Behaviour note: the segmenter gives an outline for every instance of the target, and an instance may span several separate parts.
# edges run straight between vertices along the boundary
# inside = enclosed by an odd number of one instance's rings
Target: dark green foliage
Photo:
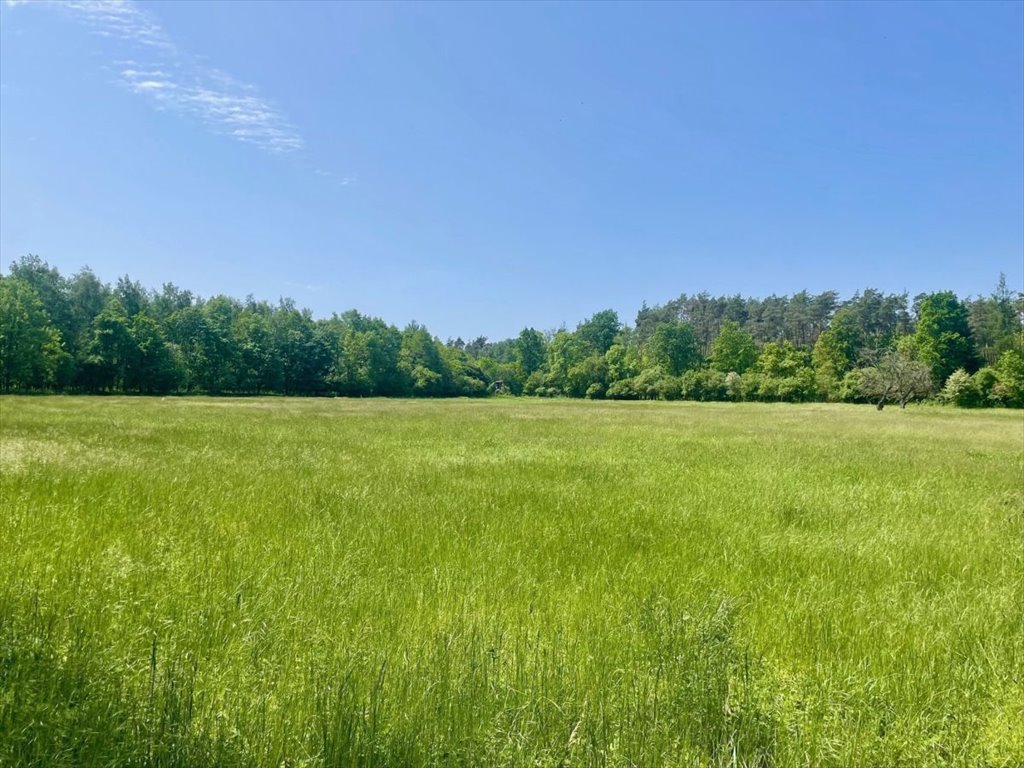
[[[917,298],[917,325],[914,337],[920,359],[931,368],[936,383],[943,383],[952,372],[960,368],[972,372],[978,369],[978,357],[968,319],[968,311],[953,292],[947,291],[922,296]]]
[[[83,368],[85,378],[95,389],[107,391],[129,391],[130,369],[134,369],[139,354],[137,344],[132,332],[131,322],[118,298],[111,298],[107,305],[93,321],[91,338],[87,347],[87,354]]]
[[[721,372],[726,373],[733,371],[741,374],[753,365],[757,359],[757,349],[753,337],[747,332],[741,329],[738,323],[734,321],[726,321],[722,326],[721,331],[712,344],[710,358],[712,367]]]
[[[993,389],[994,398],[1001,404],[1007,407],[1018,408],[1024,408],[1024,354],[1016,350],[1008,350],[1001,355],[995,367],[997,383]]]
[[[238,314],[232,325],[232,337],[237,349],[235,361],[235,384],[239,392],[249,394],[261,394],[267,392],[282,391],[284,376],[282,360],[278,357],[276,348],[270,308],[265,306],[256,311],[247,311]]]
[[[565,388],[566,394],[575,397],[599,398],[603,396],[606,387],[608,366],[604,356],[596,355],[591,355],[571,367],[566,375]]]
[[[145,313],[139,313],[132,320],[130,332],[135,348],[135,355],[129,368],[125,389],[151,394],[176,391],[184,380],[185,371],[176,350],[168,342],[159,324]]]
[[[828,329],[820,334],[814,348],[814,362],[816,368],[829,371],[839,378],[856,366],[861,352],[865,346],[865,335],[857,326],[852,313],[845,309],[837,313]]]
[[[536,371],[540,370],[545,361],[546,349],[546,344],[543,334],[532,328],[525,328],[520,333],[514,344],[516,371],[519,378],[524,381]]]
[[[727,384],[727,374],[714,369],[689,370],[683,374],[680,380],[680,394],[688,400],[705,401],[724,401],[730,399]]]
[[[176,312],[167,319],[168,336],[181,352],[188,375],[184,384],[188,391],[216,394],[229,390],[234,375],[233,354],[236,350],[230,332],[230,319],[226,319],[227,329],[222,325],[218,326],[216,318],[211,319],[200,305],[192,305]]]
[[[911,332],[911,319],[907,309],[907,294],[893,294],[887,295],[873,289],[868,289],[856,295],[836,312],[836,318],[841,318],[843,342],[854,356],[850,362],[856,362],[856,357],[862,349],[877,349],[889,346],[896,337]]]
[[[642,364],[639,351],[635,346],[616,343],[605,353],[605,359],[608,365],[608,375],[609,381],[616,382],[638,375],[642,369]]]
[[[39,389],[53,385],[65,354],[62,349],[60,332],[54,327],[36,290],[25,279],[0,277],[0,387],[3,391]]]
[[[283,302],[273,316],[271,325],[276,356],[281,366],[281,385],[284,395],[313,395],[326,393],[326,377],[331,368],[335,350],[329,334],[322,327],[315,324],[308,310],[298,311],[292,302]]]
[[[138,281],[131,281],[129,277],[125,275],[119,279],[113,290],[113,295],[120,303],[126,315],[131,318],[149,309],[150,297],[145,288]]]
[[[579,324],[575,335],[586,345],[598,355],[603,355],[613,344],[617,335],[622,327],[617,314],[614,310],[607,309],[596,313],[590,318]]]
[[[412,394],[416,396],[438,397],[448,394],[451,384],[451,375],[440,352],[439,347],[426,329],[414,323],[403,332],[400,359],[400,366],[409,378]]]
[[[77,337],[76,331],[80,330],[76,322],[76,314],[71,304],[67,285],[57,269],[51,267],[37,255],[28,255],[11,264],[9,269],[10,277],[23,281],[35,291],[51,324],[58,330],[64,343]],[[84,329],[95,315],[95,312],[88,315]],[[102,309],[102,304],[94,309]]]
[[[676,376],[700,365],[701,359],[692,327],[686,323],[674,323],[663,323],[656,327],[646,346],[650,362],[662,368],[671,375]]]
[[[549,342],[547,350],[547,372],[544,378],[546,386],[565,392],[568,386],[569,371],[593,353],[594,349],[576,334],[563,330],[557,332]]]
[[[979,354],[984,362],[989,365],[995,364],[1002,354],[1010,350],[1024,351],[1024,340],[1021,336],[1019,317],[1024,303],[1019,295],[1016,300],[1006,285],[1005,275],[1000,275],[999,283],[991,296],[978,298],[968,304],[968,322]]]
[[[321,320],[287,298],[274,305],[249,297],[243,302],[221,295],[205,300],[170,283],[153,292],[125,275],[107,287],[87,267],[68,279],[35,255],[11,264],[0,322],[5,346],[1,386],[6,390],[48,390],[93,392],[452,397],[503,394],[589,398],[864,402],[876,362],[899,342],[909,357],[928,366],[945,402],[969,405],[1022,407],[1024,399],[1019,361],[1024,353],[1024,295],[1011,293],[1002,277],[993,295],[962,302],[951,291],[917,297],[912,318],[905,294],[884,294],[870,288],[841,303],[833,291],[758,298],[683,294],[663,305],[640,308],[634,328],[624,327],[613,309],[599,311],[575,327],[546,333],[526,327],[517,337],[490,342],[485,336],[441,342],[417,323],[403,330],[353,310]],[[970,396],[955,380],[956,395],[943,389],[951,374],[962,368],[970,377]]]

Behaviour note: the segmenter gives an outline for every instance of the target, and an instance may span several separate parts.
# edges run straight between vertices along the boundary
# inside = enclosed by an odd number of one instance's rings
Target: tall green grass
[[[335,766],[1024,766],[1024,416],[1019,413],[837,406],[703,405],[508,400],[464,401],[0,398],[0,765]]]

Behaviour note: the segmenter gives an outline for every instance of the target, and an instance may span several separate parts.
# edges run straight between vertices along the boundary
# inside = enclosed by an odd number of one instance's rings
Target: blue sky
[[[660,303],[686,291],[754,295],[835,289],[846,295],[866,286],[913,292],[951,288],[963,295],[990,292],[1002,270],[1017,290],[1024,281],[1024,3],[470,4],[79,2],[67,4],[7,2],[0,8],[0,260],[35,252],[68,274],[87,263],[106,281],[126,273],[153,288],[168,280],[204,295],[291,297],[320,316],[354,307],[400,325],[415,318],[439,336],[510,336],[526,324],[548,330],[612,306],[630,323],[642,301]]]

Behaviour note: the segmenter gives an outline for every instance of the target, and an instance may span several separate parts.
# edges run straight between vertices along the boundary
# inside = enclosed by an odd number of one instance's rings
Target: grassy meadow
[[[7,397],[0,404],[0,766],[1024,766],[1024,413],[918,407],[877,412],[870,406],[587,402],[504,399],[482,401]]]

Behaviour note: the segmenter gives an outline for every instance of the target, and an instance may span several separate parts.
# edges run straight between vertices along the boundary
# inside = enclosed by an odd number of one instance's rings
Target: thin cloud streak
[[[176,54],[177,49],[153,17],[129,0],[68,0],[59,6],[75,13],[78,18],[96,34],[105,37],[116,38]]]
[[[220,70],[201,63],[178,47],[167,35],[155,17],[131,0],[71,0],[63,3],[46,3],[69,13],[96,35],[129,43],[151,53],[154,59],[146,63],[124,62],[118,76],[119,84],[150,101],[158,109],[184,115],[196,120],[213,132],[276,154],[295,152],[303,148],[302,136],[281,111],[258,93],[253,85],[241,82]]]
[[[303,147],[301,136],[279,111],[241,84],[229,89],[222,83],[216,84],[199,77],[195,82],[185,83],[158,72],[125,69],[120,72],[121,82],[135,93],[149,98],[157,108],[186,114],[202,122],[215,132],[275,153],[297,151]]]

